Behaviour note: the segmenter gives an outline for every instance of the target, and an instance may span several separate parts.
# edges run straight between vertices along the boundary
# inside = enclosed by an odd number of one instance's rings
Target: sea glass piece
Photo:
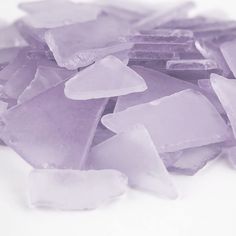
[[[92,142],[95,131],[107,101],[106,99],[102,99],[82,101],[74,101],[66,98],[64,94],[64,82],[63,82],[52,88],[24,103],[16,106],[10,109],[2,116],[0,136],[8,146],[15,150],[22,158],[36,168],[64,168],[75,169],[82,168],[88,151]]]
[[[177,4],[172,4],[172,6],[167,8],[164,8],[159,11],[153,13],[141,19],[134,24],[134,28],[137,30],[150,30],[158,27],[166,23],[171,20],[178,18],[182,15],[184,15],[189,12],[190,9],[194,7],[194,3],[192,2],[185,2]]]
[[[125,95],[130,93],[141,92],[147,89],[145,82],[140,75],[125,65],[117,58],[113,56],[108,56],[103,59],[97,62],[78,73],[70,79],[65,83],[65,95],[69,98],[75,100],[83,100],[118,96]]]
[[[127,188],[127,177],[115,170],[98,170],[100,171],[92,170],[85,171],[73,170],[63,170],[55,169],[48,170],[33,170],[29,176],[29,184],[30,204],[35,207],[51,208],[63,210],[87,210],[96,208],[117,198],[125,193]]]
[[[116,169],[127,175],[128,179],[129,185],[135,188],[152,192],[159,195],[169,198],[177,198],[177,193],[173,185],[169,175],[157,151],[147,130],[141,125],[137,125],[131,129],[112,137],[104,142],[93,147],[90,154],[90,163],[92,168],[99,169]]]
[[[235,101],[236,97],[235,93],[236,85],[236,80],[234,79],[228,79],[216,74],[211,74],[211,79],[210,77],[211,83],[211,84],[221,103],[226,112],[227,115],[230,121],[230,123],[232,127],[235,138],[236,136],[236,110]]]
[[[209,145],[201,147],[191,148],[184,150],[180,153],[175,154],[177,155],[177,156],[175,161],[169,163],[167,167],[168,171],[186,175],[193,175],[195,174],[201,169],[210,161],[214,159],[221,153],[221,149],[219,145],[212,144],[214,145]]]
[[[159,153],[168,152],[172,152],[184,149],[225,141],[229,136],[228,128],[224,121],[213,105],[209,102],[207,98],[197,91],[187,89],[171,95],[146,103],[130,107],[123,111],[111,114],[108,114],[102,117],[102,123],[113,132],[117,133],[125,131],[137,123],[143,124],[148,130]],[[201,119],[198,118],[200,114]]]
[[[18,98],[18,103],[22,103],[36,96],[50,88],[55,86],[61,82],[69,78],[77,72],[72,70],[67,70],[63,68],[56,67],[42,66],[38,66],[33,80],[30,83],[20,95]]]
[[[2,28],[0,28],[0,49],[3,48],[18,47],[22,47],[27,45],[27,43],[25,41],[18,32],[14,25],[10,25],[12,26],[6,26]]]
[[[100,12],[100,8],[95,5],[87,4],[81,4],[75,3],[68,1],[61,1],[57,2],[56,6],[53,7],[49,5],[53,5],[55,1],[47,1],[45,2],[49,4],[47,9],[38,11],[28,15],[24,17],[23,18],[22,20],[29,25],[35,28],[45,28],[47,29],[74,24],[80,22],[84,22],[96,19]]]
[[[234,75],[235,77],[236,75],[236,60],[234,56],[236,51],[236,40],[232,41],[231,41],[223,43],[220,48],[223,55],[230,69]]]
[[[115,112],[118,112],[124,110],[129,107],[140,104],[149,102],[165,96],[171,95],[172,94],[186,89],[190,89],[199,90],[199,88],[195,85],[191,83],[177,79],[168,75],[164,74],[163,73],[139,66],[132,66],[131,68],[139,74],[145,81],[147,85],[148,89],[145,91],[140,93],[136,93],[118,97],[117,104],[116,102]]]
[[[196,60],[192,59],[194,60],[169,60],[167,63],[166,68],[169,70],[210,70],[217,69],[218,67],[215,61],[208,59]]]
[[[130,49],[134,45],[131,43],[127,43],[120,39],[129,33],[130,29],[128,24],[124,22],[114,19],[110,17],[99,17],[97,20],[75,24],[64,27],[60,27],[48,30],[45,35],[45,39],[57,62],[59,66],[64,67],[68,69],[75,69],[79,67],[83,67],[88,65],[101,58],[113,53]],[[88,34],[88,29],[92,33]]]
[[[127,37],[129,41],[136,43],[141,42],[146,43],[144,42],[172,43],[183,43],[189,41],[193,39],[193,32],[189,30],[173,29],[155,29],[151,30],[144,30],[140,32],[140,34],[131,35]]]

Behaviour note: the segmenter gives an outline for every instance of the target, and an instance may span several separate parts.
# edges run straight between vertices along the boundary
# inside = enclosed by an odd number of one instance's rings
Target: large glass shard
[[[132,66],[131,68],[135,71],[144,79],[146,83],[148,88],[146,91],[139,93],[131,94],[124,96],[118,97],[118,99],[116,104],[115,111],[116,112],[124,110],[129,107],[140,104],[152,101],[162,97],[167,96],[180,91],[191,88],[192,89],[199,90],[199,88],[193,84],[175,78],[157,71],[152,70],[139,66]]]
[[[127,177],[118,171],[112,170],[98,170],[100,171],[92,170],[87,171],[69,170],[57,170],[35,170],[30,173],[29,180],[29,184],[30,204],[35,207],[40,207],[64,210],[87,210],[96,208],[103,204],[108,203],[126,192],[127,186]]]
[[[46,10],[42,10],[33,12],[33,14],[29,14],[29,15],[24,17],[22,20],[31,26],[35,28],[54,28],[62,26],[74,24],[80,22],[84,22],[96,19],[98,15],[100,12],[100,8],[95,5],[87,4],[77,4],[72,2],[66,1],[58,1],[56,6],[53,7],[49,5],[53,5],[56,1],[45,1],[48,5],[48,9]]]
[[[235,138],[236,136],[236,107],[235,102],[236,96],[235,92],[236,86],[236,80],[234,79],[228,79],[216,74],[211,74],[211,84],[221,103],[226,112],[227,115],[230,121],[230,123],[232,127]]]
[[[78,73],[70,79],[65,83],[65,95],[69,98],[75,100],[83,100],[99,98],[108,97],[113,97],[118,96],[125,95],[130,93],[141,92],[147,89],[145,82],[140,75],[125,65],[117,58],[113,56],[108,56],[103,59],[97,62]]]
[[[144,42],[172,43],[183,43],[193,40],[193,32],[189,30],[169,29],[155,29],[153,30],[144,30],[139,33],[141,34],[137,34],[128,36],[128,40],[135,43],[141,42],[146,43]]]
[[[106,99],[102,99],[82,101],[74,101],[66,98],[64,94],[64,82],[22,104],[13,107],[3,114],[1,124],[1,137],[8,146],[12,148],[26,161],[36,168],[64,168],[75,169],[82,168],[88,151],[92,142],[95,131],[107,101]]]
[[[236,75],[236,61],[235,57],[236,49],[236,40],[232,41],[231,41],[223,43],[220,48],[223,55],[230,69],[234,75],[235,77]]]
[[[109,139],[104,142],[93,147],[90,154],[90,159],[89,159],[91,168],[98,169],[115,169],[120,171],[128,176],[129,185],[135,188],[149,191],[162,196],[170,198],[177,198],[177,193],[172,183],[169,175],[157,151],[147,130],[141,125],[137,125],[131,129],[117,135]]]
[[[157,149],[160,153],[167,152],[172,152],[184,149],[225,141],[229,137],[228,127],[215,108],[200,92],[189,89],[174,94],[151,102],[130,107],[123,111],[106,115],[102,117],[102,122],[104,125],[115,133],[124,132],[135,124],[140,123],[146,126],[155,144]]]
[[[75,69],[79,67],[87,66],[97,60],[102,58],[107,55],[120,51],[126,50],[131,48],[133,44],[124,42],[121,38],[129,33],[130,29],[127,23],[108,17],[99,17],[97,20],[81,23],[71,25],[64,27],[60,27],[53,29],[48,30],[45,35],[45,39],[57,62],[59,66],[65,67],[68,69]],[[92,35],[88,33],[88,28]]]
[[[211,160],[215,159],[221,152],[221,147],[217,144],[218,145],[212,144],[214,145],[209,145],[201,147],[192,148],[184,150],[180,153],[176,153],[177,157],[170,156],[173,160],[173,162],[172,163],[169,159],[169,162],[166,167],[169,171],[181,174],[188,175],[193,175],[195,174],[201,169]]]
[[[175,5],[167,8],[168,9],[163,8],[162,10],[155,12],[141,19],[134,24],[134,28],[138,30],[148,30],[156,28],[164,24],[173,19],[178,18],[182,15],[185,15],[190,9],[194,7],[194,3],[192,2],[186,2],[178,4],[173,4]]]
[[[64,68],[54,67],[42,66],[38,66],[34,78],[30,83],[20,95],[18,98],[18,103],[22,103],[32,98],[48,89],[55,86],[61,82],[69,78],[76,73],[76,71],[63,69]]]

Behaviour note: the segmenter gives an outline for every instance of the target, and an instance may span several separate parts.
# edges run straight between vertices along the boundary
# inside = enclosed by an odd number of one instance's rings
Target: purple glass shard
[[[0,49],[0,65],[5,64],[7,64],[11,62],[17,55],[21,49],[20,47],[9,47],[11,48],[6,48]]]
[[[107,17],[100,17],[96,20],[83,23],[74,24],[66,27],[60,27],[50,30],[46,32],[45,37],[46,41],[56,60],[59,66],[65,67],[68,69],[75,69],[79,67],[87,66],[95,61],[104,57],[105,56],[116,52],[130,49],[134,45],[131,43],[122,42],[121,37],[122,37],[129,33],[129,26],[124,22],[114,19]],[[88,34],[88,28],[92,34]]]
[[[212,144],[214,145],[211,145],[183,150],[182,153],[177,153],[176,156],[177,154],[176,160],[171,163],[167,166],[167,169],[171,172],[173,172],[186,175],[193,175],[195,174],[201,169],[211,160],[215,159],[221,152],[221,147],[218,145]]]
[[[193,32],[189,30],[182,30],[176,29],[172,30],[166,29],[156,29],[154,30],[150,30],[142,31],[139,33],[141,34],[128,36],[128,40],[135,43],[141,42],[143,43],[147,42],[170,43],[183,43],[189,41],[193,39]]]
[[[8,107],[8,103],[1,101],[0,102],[0,115],[1,115],[6,111]]]
[[[95,132],[98,123],[107,101],[106,99],[102,99],[82,101],[74,101],[66,98],[64,94],[64,82],[50,89],[45,92],[22,104],[14,107],[6,112],[2,117],[1,138],[24,159],[36,168],[68,168],[77,169],[83,167],[84,162]]]
[[[236,50],[236,40],[232,41],[226,42],[223,44],[222,44],[220,48],[223,55],[230,69],[234,75],[235,77],[236,75],[236,64],[235,55],[234,57]]]
[[[23,47],[27,45],[27,44],[24,40],[20,35],[15,27],[11,25],[12,26],[8,26],[1,28],[0,29],[0,48],[18,47]]]
[[[194,47],[194,42],[192,41],[187,41],[189,42],[179,43],[157,43],[153,42],[149,43],[135,43],[132,49],[132,50],[137,51],[150,52],[148,51],[166,52],[181,52],[192,51]]]
[[[61,82],[69,78],[76,73],[76,71],[68,70],[62,68],[42,66],[39,66],[36,71],[34,78],[30,83],[20,95],[18,99],[17,103],[22,103],[26,101],[31,99],[36,96],[50,88],[55,86]]]
[[[106,115],[102,117],[102,123],[111,130],[116,133],[123,132],[138,123],[145,125],[149,132],[157,149],[160,153],[167,152],[172,152],[193,147],[196,147],[224,141],[228,139],[229,135],[228,127],[215,108],[200,92],[189,89],[159,99],[151,102],[138,105],[129,108],[123,111]],[[199,115],[201,115],[201,119],[198,119]]]
[[[177,193],[174,187],[167,171],[157,152],[150,136],[146,129],[142,125],[138,125],[133,128],[123,133],[121,133],[92,148],[90,155],[90,162],[91,168],[100,169],[115,169],[122,172],[128,176],[129,185],[135,188],[152,192],[159,195],[170,198],[177,198]]]
[[[169,70],[211,70],[218,69],[218,67],[215,61],[208,59],[202,59],[198,60],[192,59],[187,59],[185,60],[169,60],[167,63],[166,68]]]
[[[45,1],[49,4],[46,10],[35,11],[34,13],[24,17],[22,19],[25,23],[34,28],[46,28],[46,29],[59,27],[73,24],[81,22],[91,21],[96,19],[100,12],[100,8],[95,5],[87,4],[81,4],[75,3],[68,1],[61,1],[57,2],[56,6],[52,7],[57,1]],[[46,9],[46,3],[45,6]],[[50,11],[47,10],[50,9]]]
[[[192,89],[199,90],[199,88],[193,84],[180,80],[157,71],[152,70],[139,66],[132,66],[131,68],[139,74],[145,81],[147,85],[148,89],[145,91],[141,93],[131,94],[124,96],[119,97],[115,108],[115,112],[118,112],[124,110],[129,107],[140,104],[152,101],[162,97],[167,96],[180,91],[191,88]]]
[[[30,204],[35,207],[42,207],[65,210],[87,210],[96,208],[103,204],[113,200],[126,192],[127,186],[127,177],[115,170],[102,170],[98,171],[92,170],[87,171],[69,170],[35,170],[30,173],[29,182]]]
[[[166,60],[177,59],[179,58],[178,55],[177,56],[175,52],[168,52],[150,51],[137,51],[133,50],[129,52],[129,56],[130,60],[147,60],[151,61],[156,60]]]
[[[234,137],[236,137],[236,121],[235,117],[236,111],[235,101],[236,97],[235,93],[236,85],[236,80],[234,79],[228,79],[216,74],[212,74],[211,77],[211,84],[221,103],[225,110],[231,125],[232,129],[233,129]]]
[[[75,75],[65,83],[65,95],[69,98],[75,100],[83,100],[101,98],[108,97],[112,97],[124,95],[131,93],[141,92],[147,89],[145,82],[140,75],[125,65],[117,58],[113,56],[108,56],[98,61],[93,64]]]
[[[184,15],[189,12],[190,9],[194,7],[194,3],[192,2],[183,2],[185,3],[176,4],[166,9],[162,9],[159,11],[149,15],[141,19],[134,24],[134,28],[138,30],[148,30],[156,28],[164,24],[173,19],[178,18],[182,15]]]

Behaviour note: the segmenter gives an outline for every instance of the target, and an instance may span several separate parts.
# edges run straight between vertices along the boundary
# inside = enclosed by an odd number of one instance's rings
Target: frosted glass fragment
[[[147,30],[156,28],[164,24],[173,19],[178,18],[183,14],[183,15],[189,12],[190,9],[194,7],[194,3],[192,2],[182,2],[184,3],[174,4],[166,9],[164,8],[159,11],[153,13],[141,19],[134,24],[134,28],[138,30]]]
[[[235,77],[236,75],[236,60],[234,54],[235,56],[236,48],[236,40],[232,41],[231,41],[223,43],[220,48],[223,55],[230,69],[234,75]]]
[[[190,59],[188,60],[169,60],[167,63],[166,68],[169,70],[210,70],[217,69],[218,67],[215,61],[209,59],[205,59],[199,60]]]
[[[229,134],[228,128],[224,121],[214,107],[205,96],[203,96],[200,92],[188,89],[150,102],[130,107],[123,111],[106,115],[102,117],[102,123],[111,130],[116,133],[123,132],[133,126],[134,124],[139,123],[145,125],[149,132],[157,149],[160,153],[167,152],[172,152],[180,150],[224,141],[228,138]],[[201,115],[201,119],[199,119],[199,115]]]
[[[139,93],[131,94],[119,97],[116,104],[115,111],[116,112],[124,110],[129,107],[140,104],[152,101],[162,97],[167,96],[180,91],[191,88],[191,89],[198,90],[200,89],[195,85],[191,83],[183,81],[162,73],[158,71],[151,70],[140,66],[132,66],[131,68],[139,74],[145,81],[148,87],[146,91]]]
[[[9,48],[4,48],[0,49],[0,62],[1,66],[3,64],[7,64],[13,60],[17,55],[21,49],[20,47],[11,47]]]
[[[148,61],[155,60],[163,60],[178,59],[178,57],[175,52],[168,52],[150,51],[142,51],[132,50],[129,52],[129,56],[130,60],[150,60]]]
[[[211,160],[215,159],[221,152],[221,147],[218,145],[213,145],[215,144],[206,146],[187,149],[182,151],[182,153],[178,153],[175,155],[178,155],[175,161],[167,166],[167,169],[171,172],[173,172],[186,175],[193,175],[195,174],[201,169]]]
[[[56,67],[42,66],[38,66],[35,74],[33,79],[30,83],[20,95],[18,98],[18,103],[22,103],[36,96],[50,88],[55,86],[61,82],[69,78],[77,72],[72,70],[67,70],[63,68]]]
[[[211,74],[211,84],[221,103],[226,112],[227,115],[233,130],[234,135],[236,138],[236,107],[235,102],[236,96],[235,92],[236,86],[236,80],[234,79],[228,79],[216,74]]]
[[[8,107],[8,103],[1,101],[0,102],[0,116],[6,111]]]
[[[64,94],[64,83],[61,83],[54,87],[24,103],[13,107],[3,114],[1,122],[1,129],[0,136],[8,146],[12,148],[26,161],[36,168],[62,168],[77,169],[83,166],[86,156],[92,142],[95,131],[107,101],[106,99],[102,99],[82,101],[74,101],[66,98]]]
[[[152,192],[159,195],[169,198],[177,198],[177,193],[173,185],[169,175],[157,151],[147,130],[141,125],[137,125],[131,129],[119,134],[92,148],[89,161],[90,161],[91,168],[100,169],[116,169],[127,175],[128,179],[129,185],[135,188]]]
[[[87,210],[96,208],[115,199],[125,193],[127,188],[127,177],[115,170],[102,170],[98,171],[92,170],[87,171],[69,170],[35,170],[30,173],[29,182],[30,204],[35,207],[50,208],[64,210]]]
[[[94,63],[94,64],[78,73],[70,79],[65,83],[65,95],[69,98],[75,100],[83,100],[99,98],[106,97],[113,97],[118,96],[125,95],[130,93],[141,92],[147,89],[145,82],[140,75],[125,65],[117,58],[113,56],[108,56],[103,59]]]
[[[71,25],[64,27],[60,27],[48,30],[45,35],[45,39],[57,62],[59,66],[64,67],[68,69],[75,69],[79,67],[87,66],[95,61],[113,53],[130,49],[134,45],[131,43],[127,43],[120,37],[123,37],[129,33],[130,29],[127,23],[108,17],[99,17],[97,20],[81,23]],[[88,28],[91,33],[88,33]]]

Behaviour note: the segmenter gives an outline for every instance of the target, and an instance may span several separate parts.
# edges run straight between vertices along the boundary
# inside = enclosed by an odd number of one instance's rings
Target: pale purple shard
[[[140,104],[152,101],[162,97],[167,96],[180,91],[187,89],[192,89],[199,90],[199,88],[195,85],[175,78],[157,71],[152,70],[139,66],[132,66],[131,68],[139,74],[144,79],[146,83],[148,88],[146,91],[139,93],[131,94],[124,96],[122,96],[118,97],[117,103],[115,108],[115,112],[121,111],[124,110],[129,107]]]
[[[235,57],[236,49],[236,40],[232,41],[231,41],[223,43],[220,48],[223,55],[230,69],[234,75],[235,77],[236,75],[236,61]]]
[[[104,142],[93,147],[91,151],[89,161],[92,169],[115,169],[127,175],[128,179],[129,185],[135,188],[148,191],[167,198],[177,198],[177,193],[168,173],[157,151],[147,130],[141,125],[137,125],[131,129],[112,137]]]
[[[119,172],[114,170],[98,170],[100,171],[92,170],[87,171],[71,170],[55,170],[35,170],[30,173],[29,180],[29,190],[30,204],[34,207],[39,207],[66,210],[89,210],[94,209],[117,198],[125,193],[127,188],[127,177]]]
[[[12,61],[17,55],[21,49],[20,47],[9,47],[11,48],[6,48],[0,49],[0,65],[4,65],[4,64],[6,65]]]
[[[174,161],[167,164],[167,169],[171,172],[173,172],[186,175],[193,175],[195,174],[201,169],[210,161],[216,158],[221,152],[221,147],[217,144],[212,144],[214,145],[209,145],[200,147],[192,148],[181,151],[181,153],[175,153],[176,157],[170,157],[175,160]]]
[[[147,51],[131,50],[129,53],[129,57],[131,61],[134,60],[145,60],[149,61],[164,60],[177,59],[179,58],[177,54],[176,56],[176,53],[172,51],[172,52],[151,51]]]
[[[228,147],[224,149],[224,153],[226,156],[228,160],[232,167],[236,169],[236,146],[231,146],[233,147]]]
[[[28,101],[12,108],[3,114],[1,118],[1,137],[7,145],[15,150],[26,161],[36,168],[64,168],[75,169],[82,168],[88,151],[92,142],[96,128],[107,101],[106,99],[102,99],[83,101],[74,101],[66,98],[64,94],[64,82],[54,87]]]
[[[211,77],[211,82],[212,86],[220,101],[222,105],[225,110],[228,117],[233,130],[234,135],[236,138],[236,105],[235,103],[236,95],[235,91],[236,87],[236,80],[234,79],[228,79],[216,74],[212,74]]]
[[[103,57],[108,55],[119,51],[123,51],[131,48],[133,44],[125,42],[121,38],[128,34],[130,30],[129,26],[126,22],[119,21],[110,17],[99,17],[97,20],[81,23],[71,25],[64,27],[60,27],[53,29],[48,30],[45,35],[45,39],[57,62],[59,66],[64,67],[68,69],[77,69],[75,68],[86,66]]]
[[[160,153],[167,152],[172,152],[184,149],[225,141],[229,135],[228,128],[224,121],[214,107],[208,100],[208,99],[199,92],[188,89],[159,99],[151,102],[138,105],[129,108],[123,111],[106,115],[102,117],[102,122],[104,125],[115,133],[124,132],[135,124],[138,123],[145,125],[149,132],[157,149]],[[198,119],[200,115],[202,119]]]
[[[57,67],[42,66],[38,66],[35,75],[33,79],[30,83],[20,95],[18,99],[17,103],[22,103],[36,96],[50,88],[55,86],[61,82],[69,78],[74,75],[77,72],[72,70],[67,70],[63,68]]]
[[[69,98],[75,100],[84,100],[91,99],[108,97],[112,97],[124,95],[131,93],[142,92],[147,89],[146,83],[145,82],[140,75],[125,65],[117,58],[113,56],[108,56],[103,59],[97,62],[78,73],[70,79],[65,83],[65,95]]]

